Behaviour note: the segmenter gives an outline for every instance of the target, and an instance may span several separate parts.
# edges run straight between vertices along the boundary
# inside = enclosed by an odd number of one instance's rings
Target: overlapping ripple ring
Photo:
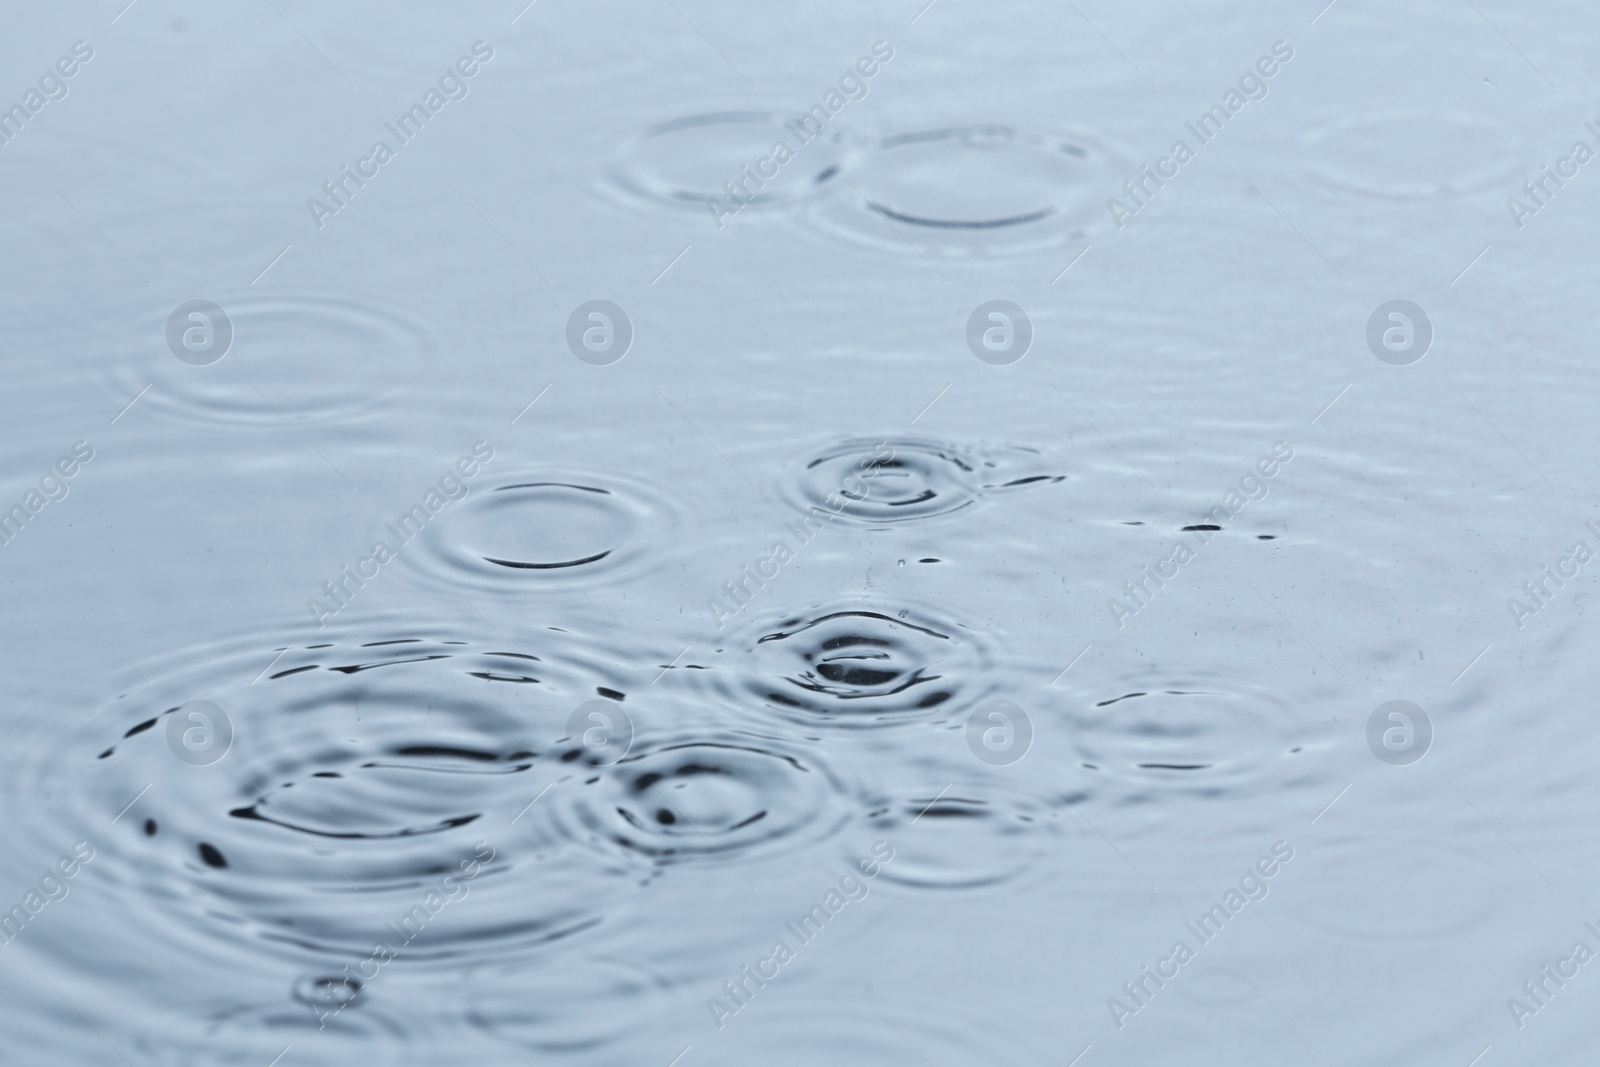
[[[602,923],[607,910],[637,886],[641,865],[626,857],[536,848],[512,817],[539,793],[541,755],[563,729],[572,706],[597,691],[593,674],[572,667],[561,646],[576,639],[549,631],[548,640],[514,649],[440,636],[397,637],[365,642],[323,642],[283,649],[275,661],[265,648],[216,657],[155,682],[156,694],[136,691],[96,716],[96,733],[61,763],[86,774],[73,796],[80,818],[128,806],[97,861],[140,891],[164,922],[180,922],[200,904],[215,938],[235,942],[242,929],[287,953],[350,960],[365,956],[377,938],[450,908],[449,932],[406,943],[412,963],[532,951]],[[195,696],[214,702],[232,723],[232,747],[210,765],[189,765],[175,757],[171,716],[186,716]]]
[[[577,843],[606,855],[617,854],[661,868],[685,865],[717,868],[771,855],[789,855],[808,844],[832,837],[857,813],[844,783],[832,772],[821,751],[775,732],[738,724],[731,715],[668,712],[639,706],[630,710],[638,733],[626,755],[611,765],[589,768],[584,762],[581,740],[572,737],[553,747],[550,756],[572,768],[572,774],[551,791],[533,813],[540,833],[549,833],[551,844]]]

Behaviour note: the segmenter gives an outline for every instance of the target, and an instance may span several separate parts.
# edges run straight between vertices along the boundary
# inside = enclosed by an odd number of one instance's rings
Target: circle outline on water
[[[1098,190],[1122,175],[1133,157],[1125,147],[1110,143],[1098,134],[1080,129],[1037,131],[994,122],[975,122],[889,133],[873,138],[869,147],[853,165],[859,195],[819,200],[808,206],[806,221],[817,231],[898,256],[906,252],[905,227],[915,227],[913,247],[923,255],[950,258],[1033,255],[1087,238],[1107,225]],[[948,141],[970,150],[982,138],[990,148],[1002,141],[1012,150],[1030,153],[1032,158],[1058,163],[1068,159],[1084,173],[1044,183],[1046,200],[995,216],[939,218],[890,203],[887,195],[877,195],[873,187],[878,166],[891,183],[901,166],[895,150]]]
[[[966,743],[973,755],[983,763],[997,767],[1011,766],[1024,758],[1030,749],[1034,735],[1031,718],[1023,708],[1008,700],[996,697],[979,705],[969,714],[965,732]],[[1008,739],[1002,748],[989,743],[997,732],[1004,733]]]
[[[631,319],[619,305],[607,299],[593,299],[580,304],[570,315],[566,325],[565,336],[568,347],[577,358],[591,366],[609,366],[623,359],[631,347],[634,331]],[[589,345],[590,336],[597,330],[610,330],[603,349]],[[603,317],[603,322],[595,322],[596,316]]]
[[[1293,153],[1301,177],[1333,193],[1394,201],[1422,201],[1473,196],[1515,181],[1518,172],[1514,162],[1527,146],[1517,144],[1515,132],[1501,117],[1482,112],[1444,111],[1407,107],[1384,109],[1346,107],[1315,119],[1296,136],[1297,151]],[[1493,160],[1499,165],[1455,170],[1442,181],[1385,181],[1349,168],[1354,157],[1348,150],[1353,145],[1383,145],[1382,126],[1413,122],[1439,133],[1455,125],[1459,143],[1473,146],[1476,161]],[[1390,158],[1435,159],[1437,155],[1408,142]],[[1341,148],[1339,138],[1349,138]]]
[[[491,482],[472,486],[468,494],[429,522],[418,539],[426,550],[399,552],[396,558],[402,566],[437,581],[466,582],[485,594],[517,597],[531,591],[639,580],[644,570],[666,564],[686,523],[678,501],[661,493],[658,487],[609,470],[519,467],[500,471]],[[591,545],[577,545],[574,552],[533,559],[526,558],[524,546],[508,543],[495,533],[494,523],[527,506],[531,522],[545,522],[550,529],[569,529],[540,508],[563,507],[573,504],[600,509],[594,512],[612,531]]]
[[[305,420],[337,422],[352,431],[390,408],[404,394],[395,367],[427,364],[442,351],[438,327],[429,319],[416,317],[416,308],[395,306],[388,297],[370,297],[363,292],[295,289],[237,293],[224,297],[235,341],[247,340],[246,357],[225,366],[220,361],[204,374],[194,373],[182,362],[155,369],[154,387],[136,405],[139,410],[188,425],[281,425],[285,414],[301,426]],[[138,331],[103,331],[97,340],[117,357],[101,382],[114,411],[153,380],[139,362],[149,336],[164,335],[166,319],[154,305],[144,304],[137,313]],[[322,374],[332,363],[349,373]]]
[[[209,700],[197,699],[184,703],[168,715],[165,733],[167,745],[177,759],[190,766],[203,767],[217,763],[226,756],[232,745],[234,734],[231,719],[221,707]],[[198,730],[210,739],[199,747],[189,743]],[[197,716],[206,721],[196,723]]]
[[[1372,713],[1367,722],[1365,733],[1369,748],[1380,761],[1392,766],[1408,766],[1421,760],[1431,747],[1434,732],[1431,719],[1421,707],[1408,700],[1396,699],[1381,704]],[[1410,735],[1403,747],[1396,748],[1389,743],[1391,736],[1397,733]]]
[[[990,892],[1018,878],[1044,876],[1043,862],[1061,829],[1060,815],[1073,803],[1056,795],[1048,798],[1014,776],[985,775],[976,781],[954,766],[938,779],[949,784],[941,788],[895,786],[885,790],[871,789],[862,795],[871,834],[889,841],[895,850],[893,862],[885,862],[877,876],[885,886],[946,892]],[[960,847],[952,848],[950,838],[972,834]]]
[[[888,435],[829,441],[811,452],[797,479],[788,479],[783,490],[804,515],[814,515],[814,509],[828,508],[834,518],[868,526],[931,520],[977,504],[984,494],[981,475],[982,457],[955,443],[907,436]],[[911,475],[921,480],[920,492],[895,496],[884,493],[880,479]],[[827,497],[836,496],[846,503],[835,509]],[[851,487],[852,478],[864,491]],[[838,473],[843,460],[844,473]]]
[[[1335,742],[1338,726],[1312,717],[1304,710],[1332,697],[1332,689],[1318,682],[1303,689],[1287,688],[1278,677],[1261,674],[1253,677],[1212,665],[1175,664],[1169,667],[1135,669],[1108,681],[1087,682],[1073,688],[1060,720],[1077,761],[1089,774],[1084,784],[1094,793],[1141,801],[1178,796],[1217,798],[1227,795],[1257,795],[1295,780],[1301,785],[1330,776],[1323,764],[1306,765],[1299,757]]]
[[[226,311],[214,302],[203,299],[195,299],[179,304],[168,318],[165,331],[168,347],[178,359],[192,366],[203,367],[218,363],[230,350],[234,335],[232,322]],[[205,348],[191,347],[189,343],[190,334],[199,329],[210,331],[210,337]],[[195,322],[196,315],[205,319],[204,324]]]
[[[767,131],[749,145],[749,163],[753,165],[772,150],[773,137],[786,138],[786,117],[781,111],[721,109],[694,113],[650,124],[626,140],[610,166],[610,181],[624,192],[657,203],[706,211],[708,201],[727,199],[725,188],[694,188],[678,184],[642,158],[648,146],[667,136],[685,131],[748,127]],[[834,149],[833,155],[818,161],[824,164],[819,170],[812,163],[794,175],[800,190],[788,192],[780,171],[764,178],[766,182],[729,215],[749,209],[767,209],[805,201],[829,192],[823,187],[858,156],[863,146],[859,138],[850,137],[844,130],[823,130],[802,148],[826,141],[824,147]],[[738,170],[720,174],[722,181],[738,182],[744,177]],[[747,186],[740,186],[743,193],[751,194]]]
[[[567,721],[567,737],[577,741],[586,755],[582,761],[590,766],[610,766],[627,757],[637,735],[631,718],[619,703],[614,701],[596,698],[586,701],[573,710]],[[615,730],[618,719],[626,732],[626,741],[619,746],[605,730]],[[592,741],[590,736],[599,731],[606,740]],[[605,722],[595,723],[595,716],[601,717]]]
[[[1368,347],[1379,360],[1392,366],[1408,366],[1421,360],[1431,348],[1434,332],[1431,319],[1419,305],[1406,299],[1392,299],[1381,304],[1374,310],[1367,321],[1365,334]],[[1410,335],[1404,348],[1393,348],[1388,343],[1391,333],[1409,329]],[[1395,322],[1396,315],[1405,317],[1405,323]]]
[[[968,347],[979,360],[993,366],[1008,366],[1019,362],[1031,348],[1034,332],[1030,316],[1018,305],[1006,299],[993,299],[979,304],[968,317],[965,334]],[[997,329],[1007,333],[1005,346],[999,349],[990,345],[990,339]],[[1004,322],[995,322],[998,316]]]
[[[877,610],[857,602],[820,604],[802,614],[748,619],[718,650],[731,660],[692,673],[693,685],[706,687],[729,706],[748,707],[751,700],[781,720],[811,730],[896,730],[931,723],[962,723],[973,704],[993,695],[995,655],[985,632],[920,602],[897,597],[895,606]]]

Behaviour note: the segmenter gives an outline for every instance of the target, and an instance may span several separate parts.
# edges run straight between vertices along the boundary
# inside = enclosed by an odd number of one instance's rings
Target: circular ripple
[[[783,205],[822,193],[835,181],[849,153],[847,140],[837,131],[826,131],[802,146],[781,115],[762,111],[726,111],[678,118],[649,127],[626,145],[612,167],[612,180],[624,191],[651,201],[708,210],[706,201],[713,200],[726,210]],[[775,145],[782,142],[794,153],[794,158],[781,165],[773,158]],[[744,208],[737,207],[724,183],[744,184],[739,199],[747,201]],[[776,175],[764,178],[758,171],[775,169]]]
[[[976,255],[1029,251],[1082,239],[1104,215],[1104,191],[1121,172],[1108,150],[1086,139],[1025,131],[1002,125],[972,125],[903,133],[882,138],[852,171],[851,181],[860,196],[841,197],[818,210],[821,224],[849,237],[905,252],[907,240],[923,254]]]
[[[789,721],[809,726],[825,723],[843,727],[883,727],[911,721],[939,722],[958,714],[982,698],[993,685],[986,675],[993,667],[993,656],[980,638],[963,626],[940,619],[918,608],[902,607],[892,615],[867,608],[843,607],[802,617],[790,617],[729,640],[718,654],[727,657],[726,669],[712,661],[710,670],[692,672],[694,679],[716,687],[721,697],[735,706],[748,706],[751,697]]]
[[[792,503],[808,513],[801,521],[807,532],[840,518],[861,524],[873,525],[929,519],[971,507],[985,494],[1029,486],[1053,484],[1065,481],[1065,475],[1043,470],[1037,450],[1019,447],[966,448],[932,439],[892,437],[846,439],[825,447],[807,461],[801,476],[786,489]]]
[[[883,792],[872,798],[866,820],[874,836],[888,842],[895,852],[876,877],[882,882],[920,890],[976,890],[1011,884],[1035,865],[1061,834],[1060,818],[1065,802],[1059,799],[1040,801],[995,782],[968,782],[939,788]]]
[[[587,775],[581,783],[564,783],[547,798],[543,814],[560,840],[580,842],[606,852],[617,851],[661,865],[736,863],[741,856],[780,849],[787,851],[835,832],[846,818],[839,784],[812,754],[779,740],[717,731],[699,731],[711,735],[695,740],[655,741],[614,764]],[[559,757],[569,763],[578,761],[582,750],[573,746]]]
[[[509,822],[553,777],[539,765],[548,740],[562,733],[572,705],[594,691],[589,676],[570,668],[553,636],[538,652],[472,648],[463,641],[418,637],[287,649],[263,672],[268,655],[256,653],[245,670],[212,661],[203,686],[192,677],[159,682],[160,702],[140,692],[113,705],[114,731],[82,757],[92,764],[90,807],[117,812],[148,783],[149,788],[121,821],[106,863],[183,913],[201,904],[232,938],[241,925],[278,944],[355,961],[367,960],[380,942],[414,962],[528,949],[592,926],[638,881],[640,871],[619,859],[601,863],[591,852],[532,847],[526,827]],[[234,728],[233,746],[224,758],[204,768],[181,763],[171,751],[163,720],[197,690],[227,713]]]
[[[838,516],[869,523],[906,521],[944,514],[970,506],[976,500],[981,487],[980,461],[951,445],[929,440],[859,438],[839,442],[808,462],[797,487],[801,507],[823,509],[826,517]]]
[[[212,365],[197,367],[183,364],[167,350],[166,324],[173,307],[147,309],[133,329],[143,341],[137,355],[119,361],[110,382],[121,405],[150,385],[135,409],[182,421],[273,424],[281,426],[284,419],[348,419],[382,412],[400,392],[395,383],[432,360],[437,342],[428,327],[396,311],[353,299],[312,296],[245,296],[205,293],[223,308],[233,325],[233,344],[226,356]],[[145,352],[160,352],[153,365]]]
[[[1516,142],[1513,132],[1487,116],[1469,114],[1395,111],[1385,113],[1335,117],[1300,134],[1301,160],[1309,175],[1321,184],[1342,193],[1386,199],[1418,199],[1460,196],[1496,187],[1515,174]]]
[[[593,474],[514,476],[497,485],[480,486],[425,528],[421,540],[427,551],[413,554],[425,570],[442,567],[452,582],[465,582],[494,593],[525,588],[591,583],[599,579],[636,575],[647,552],[660,557],[669,532],[678,527],[678,516],[669,504],[645,490],[621,480]]]
[[[1309,749],[1327,745],[1326,724],[1318,730],[1286,694],[1259,686],[1234,684],[1208,674],[1143,680],[1085,702],[1065,715],[1082,765],[1092,776],[1084,781],[1097,792],[1106,788],[1122,792],[1126,801],[1158,800],[1176,792],[1207,797],[1229,796],[1257,788],[1267,781],[1295,780],[1315,773]]]

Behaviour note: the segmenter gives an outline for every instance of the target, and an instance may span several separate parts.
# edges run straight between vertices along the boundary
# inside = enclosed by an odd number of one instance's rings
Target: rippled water
[[[0,181],[9,195],[2,497],[8,739],[0,766],[0,1063],[267,1064],[1128,1064],[1586,1063],[1600,918],[1586,888],[1597,742],[1583,700],[1600,515],[1590,510],[1592,379],[1583,287],[1595,225],[1588,9],[1361,4],[845,8],[535,4],[456,12],[279,4],[235,11],[121,3],[15,19],[0,45]]]

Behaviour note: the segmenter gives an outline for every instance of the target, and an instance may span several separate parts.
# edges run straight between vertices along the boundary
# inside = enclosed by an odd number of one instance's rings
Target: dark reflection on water
[[[643,749],[550,796],[549,812],[558,837],[605,851],[620,850],[663,865],[696,864],[724,865],[737,862],[746,853],[796,847],[792,837],[812,841],[837,831],[851,811],[841,783],[817,763],[822,754],[806,755],[795,744],[771,740],[764,742],[729,740],[685,740],[663,744],[646,743]]]

